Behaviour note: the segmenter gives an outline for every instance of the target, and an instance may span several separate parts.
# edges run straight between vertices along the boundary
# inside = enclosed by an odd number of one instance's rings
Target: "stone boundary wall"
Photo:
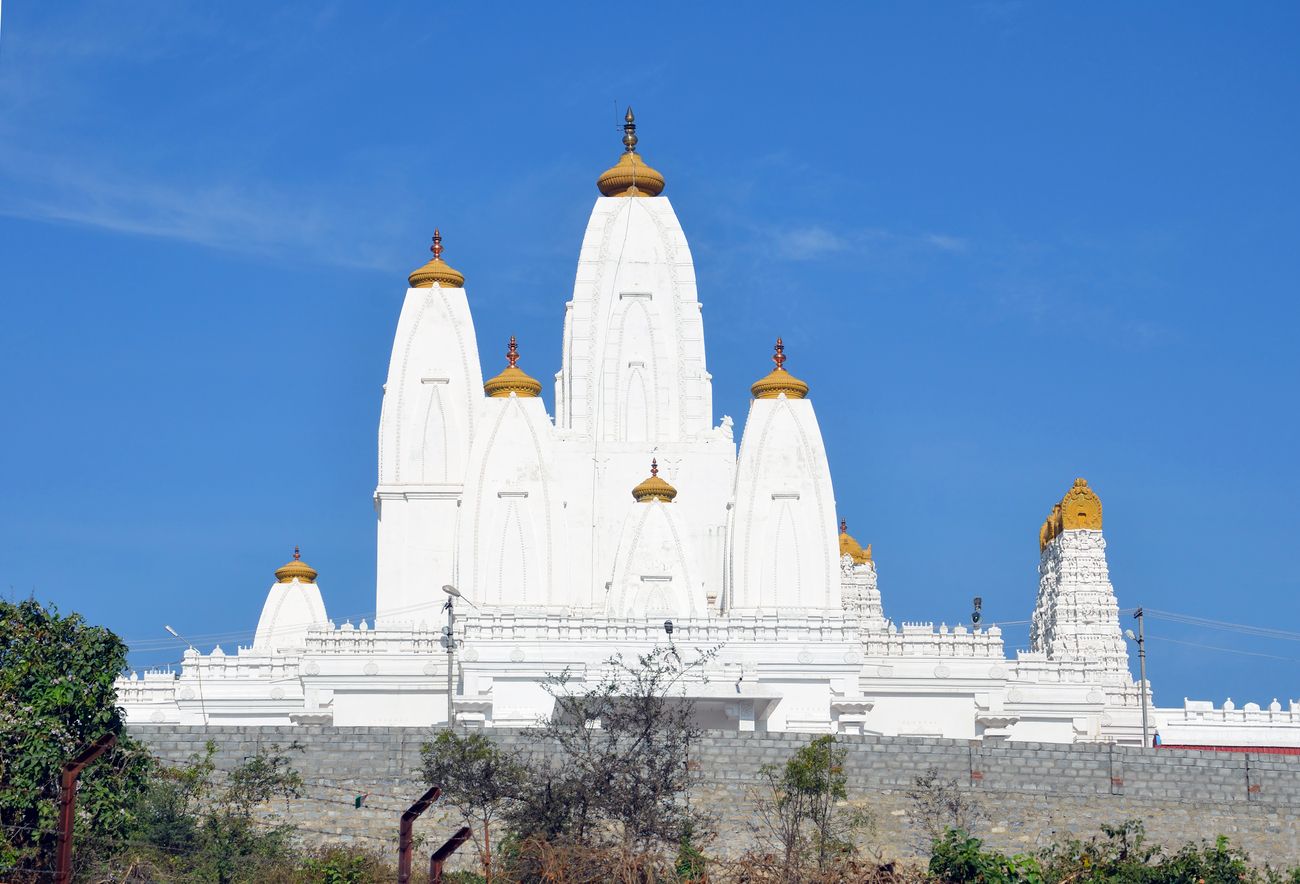
[[[983,819],[976,832],[991,845],[1007,851],[1033,850],[1069,833],[1090,837],[1104,824],[1142,818],[1153,841],[1175,848],[1191,838],[1212,840],[1221,833],[1248,852],[1253,862],[1285,866],[1300,864],[1300,756],[1120,747],[1104,744],[985,743],[961,740],[841,735],[837,739],[848,748],[849,796],[870,811],[876,824],[867,844],[891,855],[914,853],[918,840],[907,793],[916,777],[935,769],[943,780],[955,780],[981,807]],[[420,774],[420,747],[439,732],[429,728],[169,726],[133,724],[128,731],[168,763],[182,763],[211,739],[218,745],[217,767],[228,770],[263,745],[301,743],[294,762],[307,784],[302,798],[272,809],[314,840],[358,842],[380,849],[395,850],[398,816],[424,789]],[[720,845],[740,847],[750,841],[750,798],[762,764],[783,762],[813,735],[707,732],[691,752],[701,778],[690,799],[716,818]],[[434,807],[416,827],[431,851],[460,824]],[[505,746],[523,752],[537,750],[532,733],[514,730],[490,730],[486,733]],[[354,808],[355,795],[369,793],[363,809]]]

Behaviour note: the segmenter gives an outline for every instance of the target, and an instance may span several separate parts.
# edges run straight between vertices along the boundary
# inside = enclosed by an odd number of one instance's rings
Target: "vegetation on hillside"
[[[985,816],[971,792],[931,771],[913,782],[908,815],[928,862],[886,861],[900,846],[876,844],[869,804],[850,790],[846,748],[831,735],[813,738],[782,763],[765,765],[752,795],[751,849],[741,854],[714,841],[715,824],[690,801],[698,772],[690,757],[699,735],[683,685],[689,672],[707,663],[712,651],[685,658],[668,646],[628,661],[616,655],[586,684],[563,674],[552,681],[557,714],[523,739],[525,748],[507,751],[483,734],[443,732],[423,748],[423,777],[444,789],[444,802],[472,826],[478,850],[462,856],[477,868],[447,877],[458,884],[582,884],[674,882],[678,884],[959,884],[1174,884],[1178,882],[1300,884],[1300,867],[1287,873],[1257,868],[1224,838],[1169,850],[1148,842],[1140,821],[1120,822],[1087,839],[1068,838],[1013,856],[988,848],[978,835]],[[51,880],[61,765],[105,732],[119,735],[119,745],[85,770],[78,799],[75,881],[90,884],[165,882],[184,884],[356,884],[394,880],[393,845],[371,851],[341,844],[311,847],[280,811],[300,796],[303,782],[294,765],[302,746],[266,746],[224,769],[214,743],[177,768],[163,766],[124,733],[112,681],[125,662],[125,646],[110,632],[30,602],[0,604],[0,881],[22,883]]]

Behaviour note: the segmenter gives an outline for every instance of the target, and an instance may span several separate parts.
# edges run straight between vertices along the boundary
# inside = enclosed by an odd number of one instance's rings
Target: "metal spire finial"
[[[777,370],[784,370],[784,364],[787,358],[784,354],[784,348],[782,338],[778,337],[774,347],[774,354],[772,358],[776,366]]]
[[[293,557],[294,560],[297,561],[301,559],[300,548],[296,545],[294,550]]]
[[[430,249],[434,256],[435,260],[440,260],[442,254],[444,250],[442,244],[442,238],[439,230],[436,228],[433,236],[432,245]]]
[[[847,534],[847,521],[842,519],[839,525],[839,529],[841,534]]]
[[[508,366],[512,368],[516,368],[519,357],[517,345],[516,336],[510,335],[509,344],[507,354],[507,358]]]
[[[638,141],[636,130],[635,120],[632,108],[629,106],[625,115],[624,136],[622,140],[625,147],[625,152],[635,152]]]
[[[652,459],[651,470],[651,477],[657,477],[658,471],[657,463],[657,459]]]

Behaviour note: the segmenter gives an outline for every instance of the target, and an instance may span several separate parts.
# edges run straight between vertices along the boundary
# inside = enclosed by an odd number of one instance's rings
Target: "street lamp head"
[[[673,633],[674,629],[674,623],[670,620],[666,620],[663,627],[666,634],[671,637]]]
[[[1136,640],[1136,636],[1132,629],[1126,629],[1124,632],[1125,637],[1129,640],[1132,641]]]
[[[176,638],[180,638],[180,635],[169,625],[164,625],[165,630],[171,635]]]
[[[454,585],[442,585],[442,591],[451,597],[461,598],[461,593]]]

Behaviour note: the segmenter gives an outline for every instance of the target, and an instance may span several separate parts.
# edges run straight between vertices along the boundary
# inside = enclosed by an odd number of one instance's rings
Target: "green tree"
[[[600,841],[611,833],[624,848],[677,848],[685,834],[699,831],[699,814],[691,809],[686,797],[693,777],[688,765],[689,746],[701,735],[694,723],[694,704],[685,694],[686,681],[716,655],[716,649],[700,652],[684,661],[675,648],[658,646],[630,662],[619,653],[607,659],[592,681],[579,683],[567,672],[551,679],[548,689],[556,701],[552,716],[536,734],[537,741],[555,750],[549,760],[535,763],[519,805],[512,809],[511,821],[521,838],[552,832],[583,842]]]
[[[848,799],[846,766],[847,750],[830,735],[816,738],[798,750],[782,765],[769,764],[760,768],[763,790],[755,795],[755,827],[762,836],[773,837],[781,846],[783,874],[790,880],[798,880],[806,863],[813,862],[819,872],[825,872],[831,864],[855,853],[855,836],[870,825],[869,816],[862,811],[844,806]]]
[[[442,731],[433,742],[422,746],[423,768],[426,781],[431,785],[441,786],[445,801],[458,810],[474,832],[473,836],[478,847],[487,884],[492,882],[492,824],[510,802],[518,799],[525,774],[524,768],[482,734],[473,733],[461,736],[451,731]]]
[[[87,625],[80,615],[60,616],[56,610],[31,599],[14,604],[0,599],[0,872],[52,869],[57,836],[58,804],[62,766],[106,732],[118,735],[117,745],[82,772],[77,795],[76,838],[78,855],[111,849],[134,823],[129,808],[144,789],[153,763],[147,752],[124,733],[121,711],[117,708],[114,680],[126,663],[126,645],[108,629]]]
[[[227,771],[216,766],[216,743],[208,741],[202,754],[194,754],[184,767],[162,770],[135,807],[136,829],[129,834],[134,845],[148,845],[137,852],[138,865],[153,867],[158,880],[229,884],[269,880],[272,873],[294,859],[293,826],[268,824],[259,814],[270,801],[300,797],[302,782],[286,751],[275,745],[259,747],[258,752]],[[296,743],[288,751],[302,749]]]

